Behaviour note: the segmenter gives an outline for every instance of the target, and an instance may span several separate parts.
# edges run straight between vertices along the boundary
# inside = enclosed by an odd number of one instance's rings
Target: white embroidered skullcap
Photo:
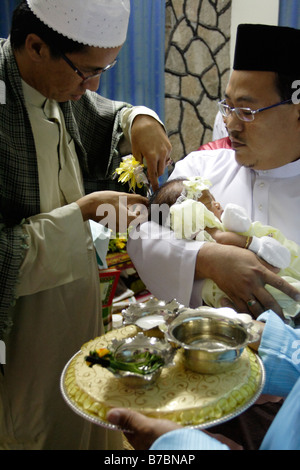
[[[127,33],[130,11],[130,0],[26,0],[28,5],[34,14],[44,23],[52,29],[70,39],[85,45],[103,48],[111,48],[120,46],[125,42]]]

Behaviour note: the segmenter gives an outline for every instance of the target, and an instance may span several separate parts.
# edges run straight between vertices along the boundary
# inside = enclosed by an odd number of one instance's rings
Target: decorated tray
[[[61,392],[66,402],[75,413],[92,422],[109,429],[120,430],[117,426],[110,424],[106,419],[106,414],[109,409],[116,407],[130,408],[152,417],[170,419],[182,425],[199,429],[205,429],[229,420],[243,412],[255,402],[261,393],[265,378],[264,367],[259,357],[250,349],[246,348],[237,363],[229,370],[217,375],[200,374],[184,368],[181,348],[176,353],[173,367],[164,368],[156,382],[147,387],[131,388],[120,381],[108,370],[99,366],[87,367],[84,359],[91,349],[109,346],[112,340],[126,338],[136,335],[139,330],[135,325],[130,325],[120,329],[112,331],[85,344],[78,353],[74,355],[66,365],[61,376]]]

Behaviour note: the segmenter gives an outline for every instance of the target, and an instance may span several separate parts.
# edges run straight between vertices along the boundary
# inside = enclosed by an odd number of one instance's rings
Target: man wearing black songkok
[[[217,200],[221,198],[224,204],[235,203],[243,206],[251,219],[280,228],[290,240],[300,243],[299,221],[300,217],[300,106],[298,102],[300,71],[299,60],[295,52],[300,41],[300,31],[295,29],[264,25],[243,24],[238,28],[234,69],[220,107],[230,139],[231,149],[222,148],[191,153],[177,164],[170,178],[201,176],[210,180]],[[167,300],[174,298],[186,305],[193,307],[201,305],[202,300],[199,295],[202,279],[211,278],[231,300],[230,306],[238,312],[249,312],[255,318],[266,320],[260,315],[270,309],[281,317],[283,312],[273,297],[268,294],[264,286],[268,284],[275,286],[296,300],[300,293],[289,289],[285,282],[280,282],[278,276],[270,266],[264,266],[261,261],[246,249],[195,241],[177,240],[165,229],[160,233],[153,220],[142,225],[140,229],[141,237],[129,240],[128,251],[143,281],[156,297]],[[224,425],[227,429],[217,427],[214,432],[224,433],[248,449],[258,449],[262,439],[276,412],[280,407],[280,403],[266,403],[249,410],[246,415]],[[280,342],[276,344],[277,331],[272,337],[263,336],[263,340],[269,346],[275,342],[274,350],[281,347]],[[268,361],[268,354],[260,347],[259,352]],[[276,372],[276,368],[266,372],[271,376]],[[245,436],[244,430],[250,431],[251,427],[254,432]],[[274,394],[274,388],[263,391]]]

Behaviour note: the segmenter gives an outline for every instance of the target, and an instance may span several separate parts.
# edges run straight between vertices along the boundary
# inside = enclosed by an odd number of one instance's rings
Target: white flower
[[[186,196],[188,199],[192,199],[197,200],[201,197],[202,193],[202,191],[207,190],[212,186],[212,184],[209,180],[204,178],[200,176],[194,176],[196,177],[191,177],[184,181],[183,184],[186,190]]]

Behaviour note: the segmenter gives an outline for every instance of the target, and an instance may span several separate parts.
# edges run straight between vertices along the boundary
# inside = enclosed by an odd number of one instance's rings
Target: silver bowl
[[[250,343],[256,341],[258,337],[253,327],[253,322],[246,322],[237,315],[228,316],[220,313],[218,309],[214,309],[205,307],[201,307],[195,310],[189,309],[183,309],[176,319],[171,321],[165,334],[167,339],[171,342],[184,349],[184,363],[187,368],[195,372],[210,374],[217,374],[226,371],[236,363],[240,357],[245,347]]]
[[[143,333],[138,333],[136,336],[121,340],[113,340],[109,348],[116,360],[133,363],[138,362],[136,358],[139,353],[149,352],[155,354],[163,359],[163,365],[151,373],[142,374],[123,370],[113,370],[109,369],[114,376],[122,381],[126,385],[135,388],[146,387],[154,383],[160,375],[163,367],[169,367],[173,365],[173,360],[175,352],[169,343],[154,337],[148,337],[143,335]]]
[[[165,323],[165,319],[172,315],[184,306],[178,303],[175,299],[169,302],[160,301],[151,296],[151,299],[144,303],[135,303],[131,304],[128,308],[122,311],[124,321],[124,325],[130,324],[134,324],[138,326],[141,330],[146,331],[151,330],[156,327],[160,325]]]

